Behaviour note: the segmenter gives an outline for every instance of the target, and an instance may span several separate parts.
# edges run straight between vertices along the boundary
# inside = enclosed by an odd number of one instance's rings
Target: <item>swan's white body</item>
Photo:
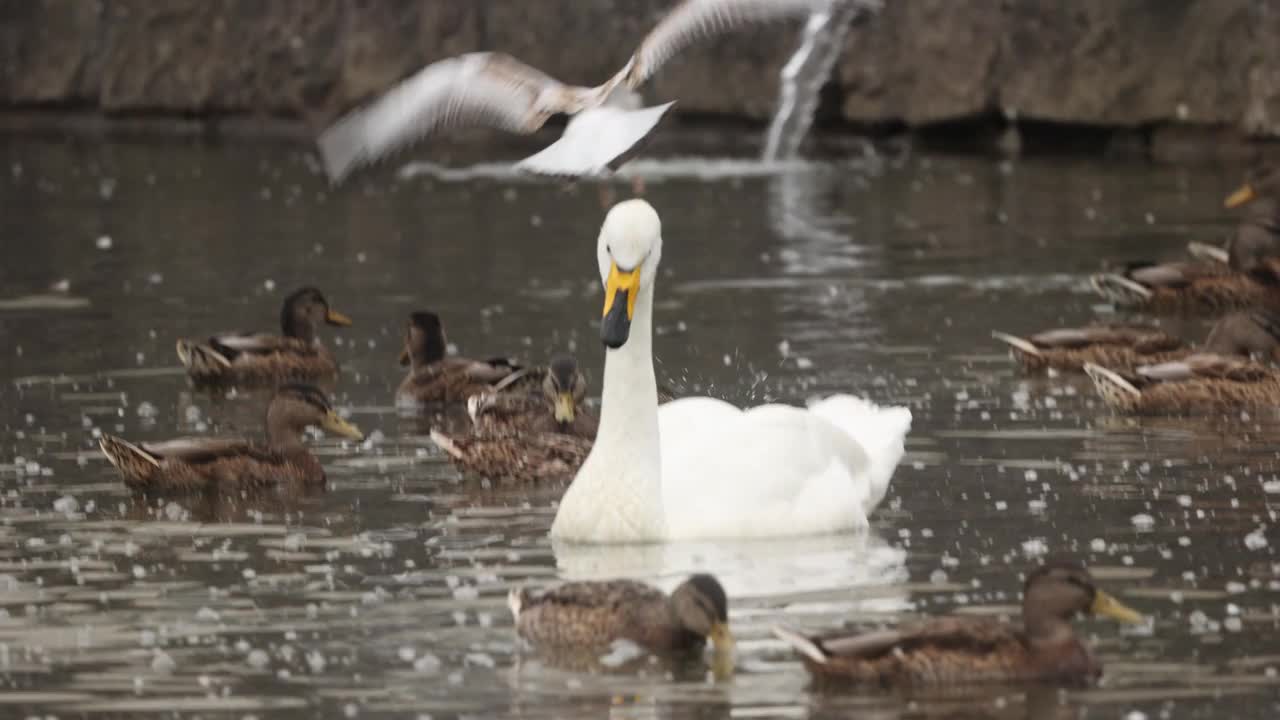
[[[868,514],[883,497],[900,457],[912,415],[906,408],[881,408],[853,396],[835,395],[806,408],[770,404],[744,411],[714,398],[687,398],[658,407],[651,346],[654,279],[661,254],[660,222],[655,211],[641,199],[615,205],[606,220],[597,246],[602,278],[616,268],[639,268],[640,278],[629,333],[623,346],[607,350],[600,425],[593,449],[562,500],[551,531],[553,537],[571,541],[615,543],[818,534],[865,528]]]

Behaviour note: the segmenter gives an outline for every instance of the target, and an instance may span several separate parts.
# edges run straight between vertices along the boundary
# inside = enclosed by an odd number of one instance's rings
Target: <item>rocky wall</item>
[[[0,112],[83,111],[114,117],[268,116],[319,123],[433,60],[472,49],[504,50],[568,82],[595,83],[620,66],[643,33],[676,0],[0,0]],[[988,117],[1124,128],[1174,126],[1215,127],[1215,136],[1280,136],[1280,0],[886,0],[883,11],[855,27],[838,70],[835,113],[849,124],[915,128]],[[795,26],[758,28],[690,50],[666,67],[648,89],[653,99],[678,99],[683,113],[763,122],[776,98],[778,70],[796,43]]]

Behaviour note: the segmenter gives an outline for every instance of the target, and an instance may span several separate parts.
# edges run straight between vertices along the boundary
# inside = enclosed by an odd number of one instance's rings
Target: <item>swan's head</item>
[[[605,289],[605,299],[601,329],[602,342],[609,348],[616,349],[626,343],[635,311],[636,299],[642,289],[651,287],[660,259],[662,244],[660,219],[653,207],[643,199],[632,199],[617,204],[607,214],[599,236],[597,249],[599,268]]]

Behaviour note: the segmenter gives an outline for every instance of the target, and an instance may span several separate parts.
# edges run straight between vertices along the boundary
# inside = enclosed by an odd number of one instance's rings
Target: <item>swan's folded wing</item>
[[[888,485],[905,451],[905,438],[911,427],[912,413],[905,407],[879,406],[867,400],[850,395],[837,394],[810,405],[810,411],[826,420],[863,449],[869,461],[866,477],[868,482],[865,510],[868,514],[883,498],[887,491]]]
[[[655,74],[660,67],[677,54],[696,42],[731,32],[748,25],[796,17],[829,10],[835,0],[686,0],[670,12],[646,35],[621,73],[630,87],[638,87]],[[862,6],[874,7],[880,4],[869,0],[858,0]]]
[[[671,534],[682,539],[820,534],[866,527],[866,515],[882,497],[901,453],[902,440],[911,419],[908,411],[896,408],[882,409],[855,399],[857,408],[838,401],[824,405],[821,412],[781,405],[766,405],[743,412],[727,404],[707,398],[684,398],[659,407],[664,506]]]
[[[436,131],[470,125],[486,125],[511,132],[528,133],[538,130],[551,112],[575,110],[571,105],[555,108],[557,98],[568,103],[578,89],[566,87],[553,78],[509,56],[498,53],[474,53],[437,61],[404,80],[370,104],[347,115],[320,135],[319,146],[325,169],[332,181],[337,182],[355,167],[375,161]],[[547,108],[538,107],[539,101],[550,104]]]

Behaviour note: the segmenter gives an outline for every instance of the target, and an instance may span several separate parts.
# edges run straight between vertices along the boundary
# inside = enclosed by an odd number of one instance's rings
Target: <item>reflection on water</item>
[[[0,265],[0,674],[0,706],[15,716],[169,714],[302,717],[614,716],[1273,717],[1277,712],[1280,564],[1275,555],[1280,423],[1272,411],[1211,418],[1130,420],[1109,415],[1083,379],[1021,377],[988,335],[1082,322],[1098,310],[1082,279],[1108,258],[1174,255],[1189,239],[1216,240],[1231,227],[1218,202],[1239,175],[1095,163],[930,159],[765,165],[753,161],[633,163],[664,218],[664,256],[655,341],[661,382],[742,402],[852,390],[914,410],[907,456],[868,535],[619,548],[554,547],[546,536],[562,487],[463,482],[424,435],[431,422],[392,405],[403,316],[421,307],[441,312],[460,351],[477,356],[511,354],[533,361],[571,349],[599,383],[598,284],[591,246],[603,214],[596,186],[544,184],[498,172],[382,174],[333,192],[307,157],[289,148],[38,141],[0,138],[0,219],[6,262]],[[345,370],[335,400],[370,436],[362,444],[316,439],[331,482],[324,493],[166,500],[131,498],[92,443],[100,431],[148,440],[182,434],[261,432],[263,396],[213,397],[190,390],[173,357],[173,339],[227,329],[274,329],[282,292],[314,283],[356,323],[323,335]],[[987,688],[921,696],[810,693],[801,665],[768,631],[777,622],[808,629],[882,624],[939,612],[1014,612],[1024,564],[1048,552],[1072,552],[1089,561],[1105,586],[1156,619],[1146,631],[1082,622],[1110,669],[1100,689]],[[504,599],[510,588],[571,578],[633,575],[669,588],[695,570],[715,571],[728,587],[740,656],[734,681],[709,684],[701,673],[579,674],[539,662],[515,643]],[[1169,327],[1196,337],[1204,327],[1191,321]]]

